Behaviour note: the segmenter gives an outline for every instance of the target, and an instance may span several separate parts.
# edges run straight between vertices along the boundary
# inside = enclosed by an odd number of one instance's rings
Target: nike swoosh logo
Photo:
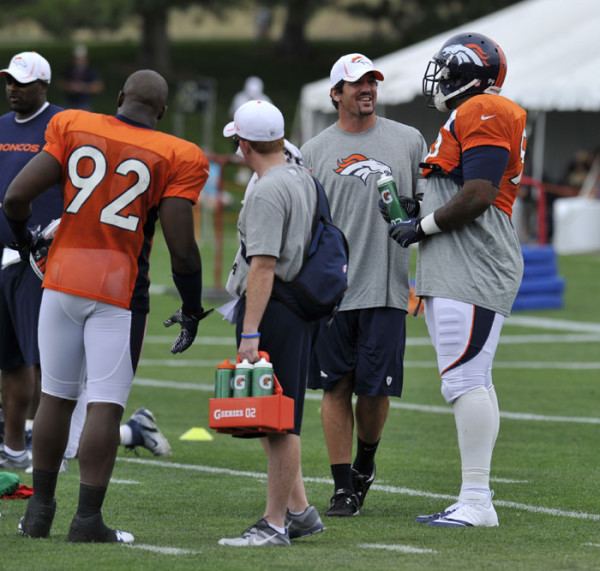
[[[257,546],[265,545],[266,544],[270,542],[273,537],[274,536],[268,536],[267,538],[261,539],[254,537],[252,540],[252,545]]]
[[[323,378],[328,378],[327,372],[326,374],[325,372],[321,370],[320,373],[320,377]]]
[[[487,120],[495,117],[497,115],[481,115],[481,119],[482,121],[486,121]]]

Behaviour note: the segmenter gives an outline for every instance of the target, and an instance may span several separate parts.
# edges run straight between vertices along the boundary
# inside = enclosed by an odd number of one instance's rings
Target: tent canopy
[[[381,105],[397,105],[411,101],[421,93],[421,82],[428,61],[449,37],[457,33],[468,31],[482,33],[496,40],[506,52],[508,71],[502,93],[529,110],[548,111],[600,111],[600,53],[598,35],[600,31],[600,0],[527,0],[375,60],[377,66],[387,78],[380,84],[378,100]],[[311,112],[332,112],[329,94],[329,79],[324,79],[304,86],[301,93],[300,110],[302,121],[309,120]]]

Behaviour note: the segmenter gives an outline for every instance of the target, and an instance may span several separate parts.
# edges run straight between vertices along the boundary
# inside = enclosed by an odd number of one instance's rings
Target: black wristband
[[[10,228],[15,238],[16,245],[19,247],[24,247],[29,245],[31,241],[31,235],[27,227],[27,222],[31,216],[29,216],[24,220],[15,220],[9,217],[4,209],[2,208],[3,213]]]
[[[200,270],[191,274],[182,274],[172,273],[173,280],[181,298],[182,302],[182,310],[185,315],[199,316],[202,312],[202,305],[201,301],[202,295],[202,271]]]

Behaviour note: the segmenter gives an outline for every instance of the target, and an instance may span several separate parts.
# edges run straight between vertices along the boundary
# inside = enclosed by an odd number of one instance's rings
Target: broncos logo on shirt
[[[338,159],[337,164],[336,173],[343,176],[355,176],[361,179],[366,186],[368,176],[373,174],[386,175],[391,175],[392,171],[391,167],[382,162],[375,159],[369,158],[361,154],[355,153],[341,159]]]

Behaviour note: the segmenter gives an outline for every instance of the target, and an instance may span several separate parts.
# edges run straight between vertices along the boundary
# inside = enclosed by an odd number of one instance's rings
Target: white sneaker
[[[167,456],[171,454],[171,447],[168,440],[160,430],[156,422],[156,420],[152,412],[145,408],[138,408],[132,415],[126,424],[130,427],[134,436],[139,435],[143,441],[142,446],[147,449],[156,456]],[[134,444],[126,447],[134,449],[137,446]]]
[[[287,531],[283,534],[278,532],[269,525],[267,521],[263,518],[243,532],[240,537],[228,538],[223,538],[218,541],[219,545],[237,547],[284,547],[292,545]]]
[[[436,518],[429,521],[427,524],[436,527],[498,527],[498,516],[491,499],[486,503],[467,503],[459,501],[448,508]]]

